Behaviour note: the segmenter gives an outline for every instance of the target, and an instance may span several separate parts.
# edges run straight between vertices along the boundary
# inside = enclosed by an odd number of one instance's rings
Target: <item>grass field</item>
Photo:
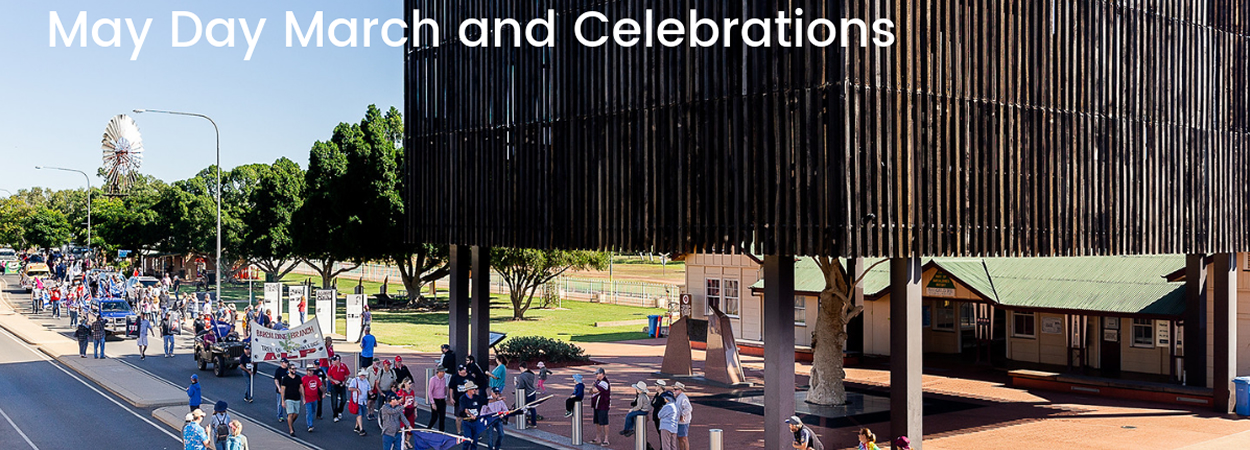
[[[532,308],[526,312],[526,320],[512,321],[513,308],[506,295],[494,294],[491,299],[491,330],[514,336],[542,336],[573,342],[605,342],[645,338],[644,325],[606,327],[595,327],[594,322],[646,319],[647,315],[663,313],[660,309],[601,304],[578,301],[566,301],[562,303],[563,309],[546,309]],[[418,312],[414,311],[394,312],[374,310],[372,332],[382,344],[407,346],[420,351],[435,351],[448,340],[448,314],[444,312]],[[336,321],[336,331],[345,335],[345,310],[342,302],[346,294],[352,292],[358,280],[339,278],[338,283],[340,301],[337,312],[340,319]],[[240,311],[248,302],[248,287],[246,283],[239,285],[224,285],[222,298],[239,306]],[[320,279],[303,275],[289,275],[281,281],[289,285],[298,285],[311,278],[316,289]],[[364,292],[371,295],[377,293],[381,283],[364,281]],[[253,293],[258,302],[263,295],[263,282],[253,284]],[[393,293],[403,288],[402,284],[390,283],[388,291]],[[439,290],[439,298],[445,300],[446,291]],[[184,294],[192,290],[183,287]]]

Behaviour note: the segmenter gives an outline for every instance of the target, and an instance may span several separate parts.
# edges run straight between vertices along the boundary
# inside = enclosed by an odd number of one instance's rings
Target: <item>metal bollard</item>
[[[572,411],[573,411],[571,418],[571,444],[575,446],[582,445],[582,411],[583,405],[582,401],[579,400],[574,402]]]
[[[515,428],[518,430],[526,430],[528,411],[522,410],[520,414],[516,416]],[[523,408],[526,404],[526,398],[524,389],[515,389],[516,408]],[[518,379],[514,376],[514,386],[518,386]]]
[[[719,429],[710,430],[709,442],[709,446],[710,450],[723,450],[723,430]]]
[[[646,423],[647,415],[640,415],[634,417],[635,442],[634,446],[635,450],[647,450],[647,430]]]

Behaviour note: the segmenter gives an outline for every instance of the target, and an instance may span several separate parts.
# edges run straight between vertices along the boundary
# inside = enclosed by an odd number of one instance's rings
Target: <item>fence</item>
[[[573,300],[646,307],[667,308],[669,304],[676,302],[680,294],[679,285],[673,284],[626,280],[609,280],[605,279],[561,276],[550,282],[548,286],[556,288],[562,300]],[[378,264],[364,264],[338,275],[344,278],[381,282],[401,283],[401,275],[397,267]],[[509,293],[508,286],[499,275],[493,273],[491,279],[491,290],[495,293]],[[306,275],[319,275],[314,269],[306,263],[302,263],[291,272]],[[544,290],[540,288],[535,295],[540,295]],[[439,284],[446,283],[446,278],[439,281]],[[400,291],[400,295],[407,293]]]

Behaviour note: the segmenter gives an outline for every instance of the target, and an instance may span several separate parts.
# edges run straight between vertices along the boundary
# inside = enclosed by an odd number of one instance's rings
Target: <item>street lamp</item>
[[[0,191],[6,192],[9,196],[12,196],[13,194],[12,192],[6,189],[0,188]]]
[[[215,269],[216,293],[216,301],[221,301],[221,255],[222,251],[221,236],[221,176],[220,153],[220,135],[218,127],[215,122],[207,115],[195,113],[150,109],[133,109],[134,114],[151,113],[156,113],[197,117],[207,120],[213,125],[216,136],[216,179],[217,183],[216,196],[217,211],[216,238],[216,265]]]
[[[88,212],[88,225],[87,248],[90,253],[92,246],[92,202],[90,178],[86,173],[80,170],[57,167],[45,166],[35,166],[35,169],[40,170],[46,169],[51,170],[57,170],[71,172],[76,172],[83,175],[87,182]]]

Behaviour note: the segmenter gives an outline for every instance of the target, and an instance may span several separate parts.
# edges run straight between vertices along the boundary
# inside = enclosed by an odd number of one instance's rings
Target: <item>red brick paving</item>
[[[1209,442],[1221,448],[1250,448],[1250,420],[1174,406],[1045,391],[1029,391],[1008,387],[1006,374],[992,369],[967,366],[943,369],[926,367],[923,383],[926,396],[980,405],[972,409],[925,416],[925,448],[930,449],[1005,448],[1019,449],[1094,448],[1180,448]],[[585,375],[587,384],[593,379],[593,367],[604,367],[614,384],[610,449],[631,450],[633,439],[618,435],[633,392],[629,385],[644,379],[651,385],[663,351],[662,339],[619,343],[580,343],[599,365],[554,370],[546,385],[549,393],[557,396],[538,409],[545,418],[538,429],[568,437],[570,423],[563,416],[563,400],[571,391],[573,372]],[[724,429],[727,448],[762,448],[763,416],[705,406],[696,403],[690,441],[692,449],[707,449],[709,429]],[[887,442],[888,421],[837,428],[814,427],[828,448],[855,448],[857,427],[866,425]],[[883,390],[888,387],[888,368],[869,360],[866,367],[847,368],[849,386]],[[748,379],[762,385],[762,358],[742,357]],[[730,390],[686,381],[691,398],[725,393]],[[435,354],[423,354],[410,361],[414,374],[423,374],[426,363],[433,365]],[[808,365],[796,364],[800,385],[807,383]],[[587,417],[583,433],[585,443],[591,441],[595,432]],[[695,350],[696,375],[701,371],[703,352]],[[651,435],[651,441],[658,449],[658,439]],[[509,387],[515,371],[509,371]]]

